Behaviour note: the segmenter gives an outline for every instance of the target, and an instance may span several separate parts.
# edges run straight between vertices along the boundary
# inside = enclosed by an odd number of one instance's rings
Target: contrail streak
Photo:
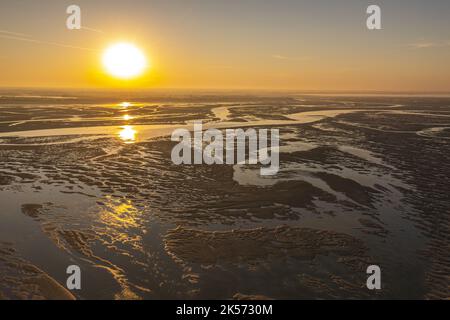
[[[53,42],[47,41],[43,41],[30,38],[22,37],[11,35],[6,35],[0,34],[0,38],[14,40],[23,41],[27,42],[40,44],[51,45],[65,48],[82,50],[91,51],[99,51],[94,49],[90,48],[81,47],[64,44]],[[8,34],[12,34],[10,31]]]
[[[13,32],[5,30],[0,30],[0,34],[1,33],[14,36],[26,37],[30,37],[32,36],[22,33]]]
[[[94,32],[102,34],[106,33],[105,32],[101,30],[88,27],[86,27],[82,26],[81,29]]]

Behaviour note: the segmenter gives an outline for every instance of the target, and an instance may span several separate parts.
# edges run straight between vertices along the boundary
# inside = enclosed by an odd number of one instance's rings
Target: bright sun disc
[[[146,56],[134,45],[126,43],[118,43],[107,48],[103,55],[103,65],[108,73],[116,77],[124,79],[129,79],[138,76],[143,73],[147,66]]]

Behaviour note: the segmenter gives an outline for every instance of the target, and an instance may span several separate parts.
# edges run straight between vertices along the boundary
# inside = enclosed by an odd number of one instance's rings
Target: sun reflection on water
[[[133,105],[129,102],[124,102],[120,103],[120,106],[124,108],[127,108],[132,106]]]
[[[126,143],[133,143],[136,141],[137,131],[133,128],[135,127],[128,125],[124,125],[126,126],[122,126],[121,129],[118,134],[119,138]]]
[[[107,197],[109,201],[105,205],[105,210],[102,211],[100,217],[103,222],[110,227],[118,227],[126,229],[133,227],[138,227],[139,225],[137,220],[139,216],[139,210],[134,206],[130,200],[120,201],[113,200],[111,197]],[[120,236],[124,237],[125,235]],[[130,234],[130,238],[132,237]]]

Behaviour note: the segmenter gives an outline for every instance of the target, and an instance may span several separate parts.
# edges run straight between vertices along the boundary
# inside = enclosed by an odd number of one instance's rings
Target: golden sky
[[[82,9],[82,30],[68,30],[65,24],[67,16],[66,9],[74,1],[30,0],[2,0],[0,6],[0,87],[74,87],[79,88],[114,87],[205,89],[234,89],[384,91],[450,92],[450,0],[421,1],[415,0],[377,1],[382,9],[382,30],[370,31],[366,28],[366,8],[372,2],[359,0],[337,1],[312,1],[290,0],[268,1],[248,0],[244,1],[200,0],[143,1],[137,0],[122,1],[106,0],[91,1],[81,0],[76,2]],[[144,51],[151,65],[150,70],[137,79],[127,81],[115,79],[104,72],[101,61],[102,53],[110,45],[121,41],[131,42]]]

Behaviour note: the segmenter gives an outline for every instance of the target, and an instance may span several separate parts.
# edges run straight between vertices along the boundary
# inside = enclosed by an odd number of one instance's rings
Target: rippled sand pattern
[[[63,287],[56,281],[47,274],[34,265],[31,264],[18,255],[12,244],[8,243],[0,243],[0,270],[2,271],[0,275],[0,299],[28,299],[41,300],[45,299],[56,300],[74,300],[75,298],[68,290]]]
[[[112,299],[207,298],[235,299],[276,298],[449,298],[450,175],[450,147],[447,132],[450,125],[450,98],[366,97],[323,97],[193,96],[152,98],[126,105],[82,98],[48,102],[43,96],[32,101],[0,100],[0,199],[3,209],[0,227],[0,298],[40,299],[51,298]],[[170,161],[173,144],[167,136],[176,127],[190,127],[190,122],[201,118],[207,127],[217,128],[259,126],[280,128],[280,172],[274,177],[259,177],[259,167],[247,165],[177,166]],[[82,268],[83,282],[82,290],[69,293],[64,289],[66,267],[75,263]],[[371,264],[381,265],[383,290],[375,292],[367,290],[365,268]]]

